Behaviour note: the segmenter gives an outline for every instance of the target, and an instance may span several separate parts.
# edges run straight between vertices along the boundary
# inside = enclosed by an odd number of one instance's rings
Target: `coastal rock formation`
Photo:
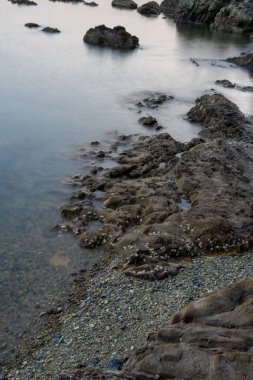
[[[135,1],[131,0],[113,0],[112,2],[112,6],[115,7],[129,9],[137,9],[137,3]]]
[[[253,344],[253,280],[247,280],[231,285],[208,295],[190,304],[180,313],[175,315],[168,324],[149,335],[147,344],[130,357],[122,373],[122,378],[146,380],[154,379],[174,379],[183,380],[192,379],[196,380],[251,379],[253,371],[253,354],[252,350]]]
[[[253,31],[253,4],[251,0],[216,0],[212,1],[208,0],[204,0],[200,2],[196,0],[164,0],[161,5],[161,9],[164,13],[173,17],[176,22],[192,22],[208,24],[213,29],[224,30],[222,31],[241,33],[249,33]]]
[[[113,150],[109,149],[88,151],[83,155],[89,160],[97,161],[96,166],[100,167],[104,159],[114,159],[118,163],[101,174],[78,176],[73,179],[73,184],[89,196],[83,200],[74,199],[62,209],[62,213],[70,220],[66,229],[71,230],[77,235],[81,246],[89,249],[104,246],[123,260],[122,269],[126,274],[149,279],[162,278],[176,273],[182,266],[176,268],[172,266],[172,259],[211,252],[221,253],[249,249],[253,244],[253,148],[253,131],[246,118],[234,103],[219,94],[203,96],[196,101],[196,105],[188,113],[189,120],[203,125],[202,134],[207,140],[195,139],[185,144],[176,141],[166,133],[150,137],[125,136],[115,142]],[[114,150],[124,142],[129,148],[118,154]]]
[[[242,55],[238,57],[228,58],[227,61],[230,62],[231,62],[237,65],[251,69],[253,69],[253,53],[250,53],[246,54],[242,54]]]
[[[139,46],[139,41],[137,37],[132,35],[126,31],[124,27],[120,26],[117,26],[112,29],[105,26],[106,25],[101,25],[94,28],[89,29],[83,38],[84,42],[91,44],[118,49],[127,50],[133,49]]]
[[[149,1],[151,2],[146,3],[139,7],[138,7],[137,11],[141,14],[145,16],[157,16],[161,13],[159,4],[154,1]]]

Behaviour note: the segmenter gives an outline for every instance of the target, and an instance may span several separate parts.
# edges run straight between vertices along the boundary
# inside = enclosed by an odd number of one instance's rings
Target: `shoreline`
[[[75,372],[81,368],[92,368],[110,371],[119,371],[124,364],[129,353],[133,352],[144,344],[146,333],[166,323],[171,316],[194,300],[212,291],[243,279],[251,279],[252,265],[252,253],[239,253],[230,255],[231,250],[225,250],[224,254],[218,255],[209,250],[206,257],[199,253],[194,258],[187,259],[191,255],[183,253],[188,261],[175,272],[166,272],[164,276],[148,276],[149,280],[133,270],[140,267],[142,272],[147,270],[150,274],[157,265],[167,268],[168,257],[160,257],[157,263],[157,255],[152,257],[148,264],[152,266],[152,271],[143,266],[148,262],[140,256],[141,260],[132,262],[124,252],[123,259],[114,253],[114,244],[113,251],[106,254],[105,262],[89,274],[80,273],[74,281],[77,286],[70,295],[69,305],[46,315],[46,323],[45,331],[42,336],[34,338],[35,346],[27,351],[11,369],[5,368],[4,375],[9,379],[75,378]],[[119,157],[129,157],[133,158],[137,143],[139,157],[139,144],[144,144],[148,141],[164,138],[168,138],[166,134],[162,134],[149,137],[141,137],[138,144],[136,136],[122,138],[124,142],[120,147]],[[240,125],[232,137],[231,147],[249,144],[247,122],[245,131],[240,119]],[[103,175],[94,180],[95,173],[83,179],[90,184],[90,190],[97,182],[103,181]],[[109,159],[115,162],[119,154],[112,153],[114,157],[107,157],[100,149],[99,160]],[[187,146],[194,150],[206,142],[198,141]],[[132,277],[127,276],[123,273],[126,266],[134,271]],[[189,210],[175,210],[184,216],[194,208],[194,203]],[[110,165],[106,172],[111,173],[116,168],[118,172],[119,166]],[[212,129],[210,134],[223,133],[222,129]],[[215,137],[214,141],[221,147],[221,137]],[[71,223],[77,223],[76,216],[71,214]],[[81,179],[74,176],[75,190],[76,195],[76,183]],[[169,159],[174,165],[176,160],[169,155]],[[89,219],[93,227],[101,227]],[[120,181],[124,180],[124,176],[128,176],[128,172],[124,173]],[[94,142],[92,145],[101,148],[100,144]],[[93,148],[92,157],[98,154]],[[100,207],[101,202],[97,202],[95,206]],[[82,151],[85,160],[86,151]],[[247,137],[247,144],[244,136],[245,132]],[[175,255],[174,262],[179,261]],[[210,132],[208,128],[204,133]],[[176,161],[181,160],[181,155]],[[85,373],[83,378],[88,378]],[[102,247],[105,242],[103,238]],[[173,264],[173,254],[171,258]]]

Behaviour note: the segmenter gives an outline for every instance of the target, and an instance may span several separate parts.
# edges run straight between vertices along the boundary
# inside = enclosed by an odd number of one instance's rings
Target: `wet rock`
[[[253,3],[249,0],[240,0],[236,1],[230,0],[222,1],[224,0],[205,0],[200,2],[196,0],[164,0],[161,5],[161,9],[165,14],[173,17],[175,21],[180,23],[185,22],[192,22],[208,24],[213,29],[217,29],[229,32],[244,33],[251,32],[253,27]]]
[[[113,0],[112,2],[112,6],[115,7],[129,9],[137,9],[137,5],[135,1],[131,0]]]
[[[83,38],[84,42],[91,44],[118,49],[127,50],[136,48],[139,44],[139,41],[137,37],[132,35],[126,31],[124,27],[120,26],[117,26],[112,29],[105,26],[106,25],[101,25],[94,28],[89,29]]]
[[[104,172],[103,178],[80,176],[74,180],[89,194],[90,201],[96,205],[86,205],[80,201],[82,208],[77,216],[75,207],[71,219],[83,235],[86,246],[95,247],[100,244],[129,264],[129,258],[135,257],[136,262],[127,273],[137,277],[150,278],[156,276],[160,278],[176,274],[170,260],[185,257],[191,257],[201,253],[217,253],[246,250],[253,246],[252,232],[253,216],[252,200],[253,196],[253,132],[245,117],[236,105],[220,94],[203,95],[197,100],[196,104],[188,113],[189,121],[201,123],[206,140],[198,138],[185,144],[175,141],[169,134],[164,133],[150,137],[144,136],[123,140],[129,144],[125,150],[115,156],[116,165]],[[102,238],[103,231],[108,226],[112,239]],[[103,191],[100,197],[96,197],[97,190]],[[70,205],[70,216],[74,205]],[[89,239],[92,230],[91,242]]]
[[[7,0],[9,1],[13,4],[22,5],[26,5],[30,6],[33,5],[37,5],[37,3],[31,0]]]
[[[148,117],[143,117],[139,119],[139,123],[143,125],[144,126],[151,127],[155,127],[153,126],[157,125],[157,122],[156,118],[155,118],[151,116],[146,116]]]
[[[215,83],[215,84],[223,86],[225,88],[237,88],[235,89],[243,91],[248,92],[253,92],[253,87],[251,86],[242,86],[231,82],[225,79],[223,80],[217,80]]]
[[[44,32],[52,34],[59,33],[60,33],[60,30],[56,28],[48,27],[46,27],[41,30]]]
[[[235,84],[230,82],[230,81],[225,79],[223,80],[216,80],[215,84],[220,85],[226,88],[235,88]]]
[[[128,379],[151,379],[166,378],[212,380],[224,379],[228,377],[236,379],[250,378],[253,366],[253,355],[251,351],[253,344],[253,280],[246,280],[217,291],[190,304],[180,313],[173,316],[169,323],[157,331],[150,334],[146,345],[131,355],[122,372]]]
[[[84,5],[86,5],[92,7],[96,7],[99,5],[97,3],[93,1],[91,2],[89,2],[83,1]]]
[[[247,122],[246,118],[236,105],[221,94],[215,94],[213,95],[205,95],[200,98],[196,100],[196,106],[191,109],[188,113],[188,117],[190,121],[195,122],[201,123],[206,128],[202,134],[214,137],[219,137],[223,136],[228,137],[241,137],[247,133],[245,126]]]
[[[29,28],[37,28],[41,26],[35,23],[26,23],[25,26]]]
[[[174,98],[173,96],[169,96],[165,94],[161,93],[154,93],[147,97],[145,98],[140,102],[136,104],[139,107],[144,107],[152,109],[156,109],[157,108],[164,103],[169,100],[175,99]]]
[[[242,55],[238,57],[228,58],[227,61],[230,62],[231,62],[237,65],[251,69],[253,69],[253,53],[250,53],[246,54],[242,54]]]
[[[145,16],[157,16],[161,13],[159,4],[154,1],[149,1],[151,2],[146,3],[139,7],[138,7],[137,11],[141,14]]]

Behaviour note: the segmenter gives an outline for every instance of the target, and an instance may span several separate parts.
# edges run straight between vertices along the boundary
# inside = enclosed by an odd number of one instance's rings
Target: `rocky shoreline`
[[[100,247],[107,252],[104,263],[96,270],[88,274],[77,274],[69,302],[45,316],[45,331],[34,339],[34,344],[26,347],[15,365],[3,367],[2,379],[42,379],[46,378],[63,379],[160,379],[164,371],[170,374],[171,368],[180,368],[178,379],[186,379],[188,364],[183,362],[177,367],[166,359],[166,366],[158,371],[155,363],[159,360],[161,342],[153,341],[158,347],[158,355],[152,359],[157,373],[152,372],[141,358],[150,350],[150,343],[145,344],[145,336],[151,329],[158,329],[180,310],[199,297],[237,281],[252,278],[252,255],[243,253],[252,249],[252,146],[253,138],[252,125],[233,103],[220,94],[212,93],[198,99],[195,106],[188,112],[188,119],[203,124],[202,137],[185,144],[176,141],[166,133],[146,137],[118,135],[110,146],[104,145],[97,141],[91,142],[91,147],[82,149],[81,153],[84,161],[92,160],[91,175],[73,177],[71,181],[74,189],[70,203],[62,206],[61,211],[67,220],[66,224],[57,226],[56,230],[75,233],[81,246],[91,249]],[[193,371],[195,378],[205,379],[208,365],[203,364],[199,376]],[[238,367],[238,380],[242,373],[249,370],[247,366]],[[200,362],[204,349],[200,347],[197,353],[193,353]],[[211,379],[216,379],[221,370],[219,366]],[[168,346],[168,357],[172,356],[172,347]],[[240,354],[232,348],[233,355]]]
[[[188,379],[251,379],[253,356],[252,307],[253,287],[252,282],[253,210],[253,136],[252,123],[235,104],[219,93],[211,91],[196,100],[196,105],[187,112],[187,119],[202,126],[201,136],[186,143],[177,141],[167,133],[154,134],[153,136],[117,135],[109,145],[96,140],[81,150],[80,154],[90,173],[74,175],[70,180],[73,190],[69,201],[60,208],[66,222],[55,227],[54,231],[74,234],[80,246],[89,250],[98,249],[104,251],[104,261],[89,273],[76,273],[69,294],[61,305],[40,316],[44,321],[44,330],[24,346],[15,363],[3,363],[0,379],[119,379],[123,380]],[[84,38],[84,42],[126,50],[138,47],[139,40],[120,26],[111,29],[101,25],[89,30]],[[148,112],[173,98],[165,94],[155,94],[155,96],[141,100],[136,106],[146,111],[147,115],[139,119],[139,123],[155,132],[163,128]],[[252,53],[227,60],[233,63],[252,69]],[[243,27],[231,24],[236,32],[251,31],[252,21],[247,19]],[[153,13],[145,7],[139,13],[156,16],[161,12],[153,1]],[[218,29],[226,10],[222,8],[211,27]],[[229,81],[221,81],[225,88],[233,86]],[[59,33],[58,29],[48,28],[48,32]],[[27,27],[39,27],[31,22]],[[233,284],[220,291],[216,290]],[[146,334],[151,331],[146,342]]]

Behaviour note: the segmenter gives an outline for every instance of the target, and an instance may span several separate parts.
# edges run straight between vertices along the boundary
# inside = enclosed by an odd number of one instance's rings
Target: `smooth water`
[[[64,183],[65,178],[82,170],[82,163],[74,159],[79,147],[95,139],[106,139],[109,132],[118,131],[125,134],[150,133],[138,124],[139,115],[134,104],[151,91],[160,91],[175,97],[173,101],[166,103],[157,110],[149,110],[174,138],[184,142],[198,135],[199,127],[190,124],[183,118],[198,96],[213,88],[223,93],[238,104],[241,110],[248,115],[253,114],[253,94],[232,89],[224,89],[214,85],[216,79],[227,79],[240,85],[253,85],[253,76],[245,70],[233,67],[219,60],[253,48],[246,37],[209,31],[199,27],[177,27],[172,20],[165,19],[161,16],[157,18],[145,18],[135,11],[119,10],[111,7],[109,0],[100,1],[99,6],[94,8],[85,5],[37,0],[38,7],[15,6],[6,0],[0,1],[0,213],[0,283],[1,342],[21,336],[28,316],[38,315],[52,300],[57,300],[64,288],[66,276],[75,270],[87,267],[96,257],[95,253],[81,251],[69,235],[51,236],[49,230],[60,221],[59,208],[71,191]],[[87,29],[100,24],[110,26],[121,25],[140,38],[140,48],[132,52],[121,52],[84,45],[82,38]],[[37,29],[24,28],[25,22],[35,22],[43,26],[59,27],[61,34],[49,35]],[[8,350],[8,344],[0,343],[1,352]],[[194,58],[199,64],[198,68],[189,59]]]

